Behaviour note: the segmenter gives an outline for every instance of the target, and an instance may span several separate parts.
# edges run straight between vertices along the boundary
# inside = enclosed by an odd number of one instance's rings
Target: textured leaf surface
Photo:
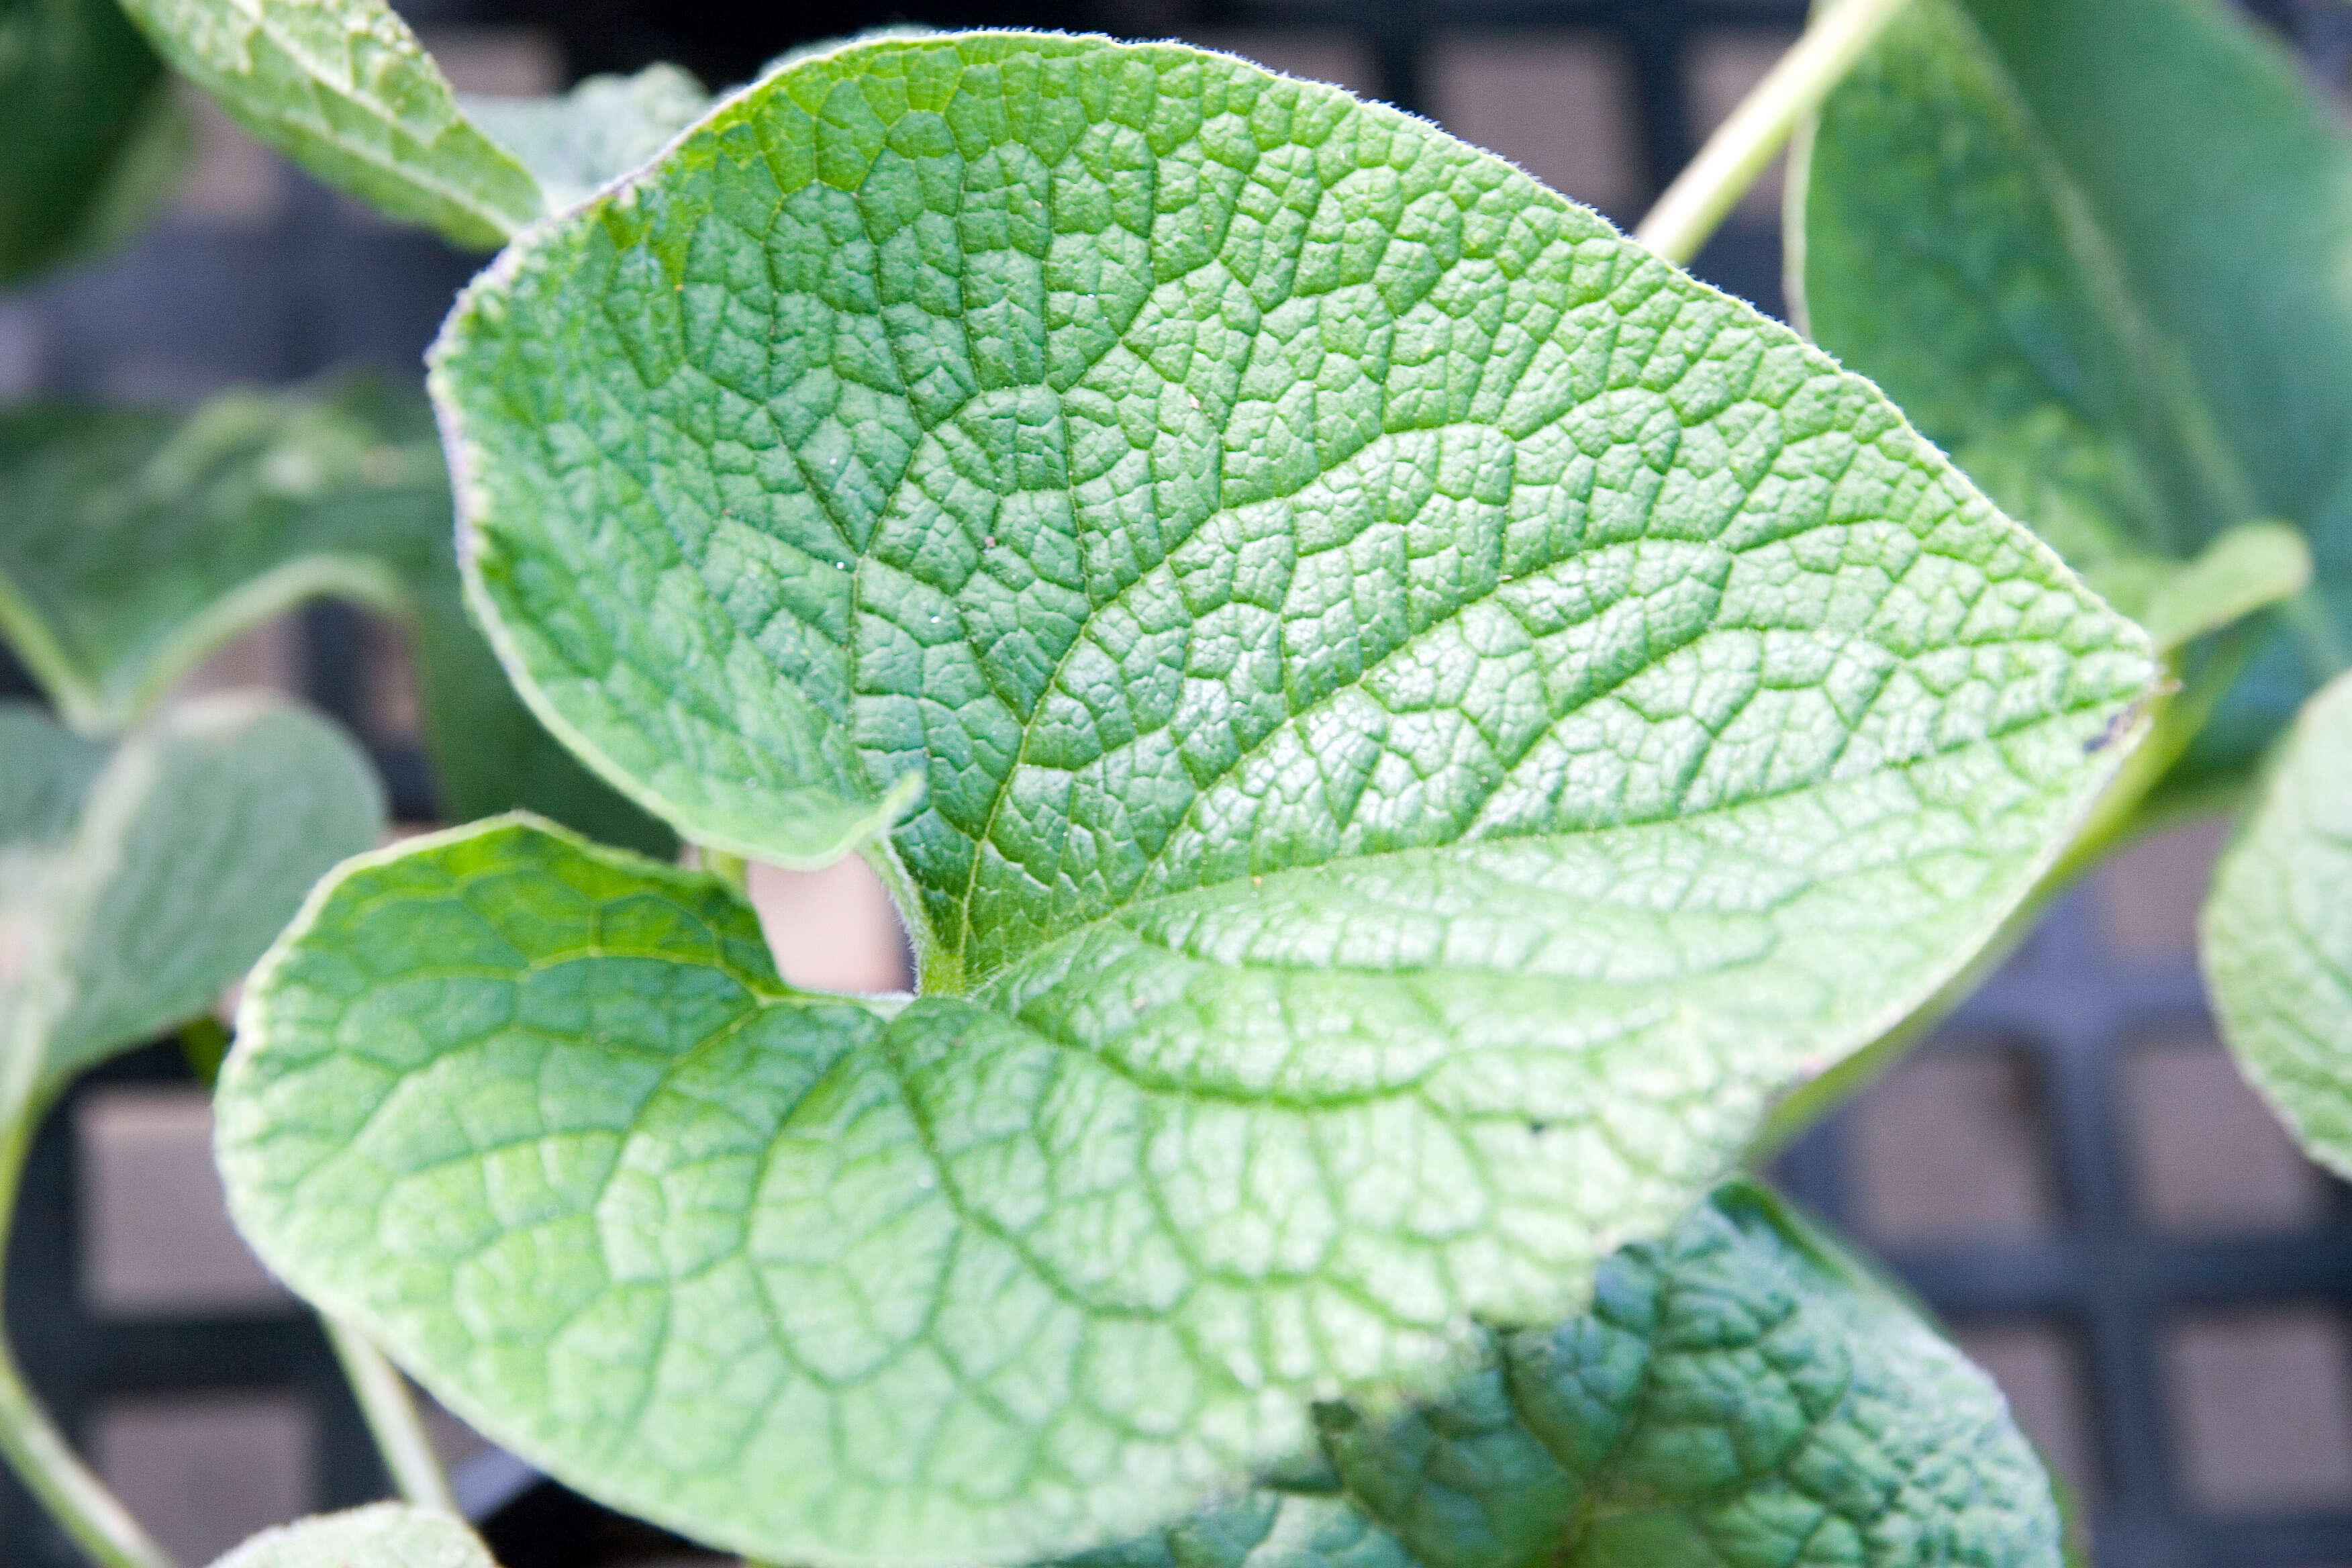
[[[2309,536],[2319,584],[2308,615],[2283,619],[2182,768],[2183,779],[2241,773],[2310,690],[2343,662],[2325,626],[2352,626],[2352,301],[2340,282],[2352,259],[2352,143],[2291,62],[2228,7],[2199,0],[1917,0],[1823,108],[1790,237],[1812,331],[1822,345],[1874,378],[1991,494],[2092,577],[2154,557],[2185,562],[2228,529],[2260,518],[2284,519]],[[2185,212],[2213,244],[2182,242]]]
[[[457,244],[491,249],[542,214],[545,204],[530,173],[461,113],[448,83],[409,29],[381,0],[123,0],[123,5],[166,60],[209,93],[240,124],[324,180],[398,218],[433,227]]]
[[[367,761],[331,725],[302,710],[249,694],[230,694],[174,709],[107,754],[22,704],[0,705],[0,743],[6,782],[0,789],[0,1013],[14,1024],[14,1048],[41,1050],[44,1078],[53,1088],[76,1071],[207,1008],[224,987],[242,975],[299,907],[310,886],[339,859],[373,847],[383,829],[383,796]]]
[[[675,136],[710,109],[712,96],[691,73],[673,65],[656,64],[628,77],[604,75],[590,77],[558,97],[524,99],[465,96],[459,100],[465,112],[486,134],[509,150],[535,177],[550,208],[560,211],[582,202],[604,185],[647,163]]]
[[[1863,795],[1691,842],[1669,889],[1647,879],[1664,847],[1638,833],[1510,843],[1453,861],[1402,856],[1149,901],[1046,947],[973,994],[887,1007],[782,993],[749,911],[716,883],[517,826],[468,829],[361,867],[324,889],[254,985],[222,1092],[223,1163],[241,1226],[298,1289],[368,1326],[467,1416],[580,1487],[724,1544],[778,1559],[935,1562],[1051,1549],[1119,1533],[1223,1477],[1303,1443],[1306,1402],[1439,1364],[1472,1310],[1508,1323],[1556,1319],[1601,1255],[1626,1237],[1659,1231],[1722,1170],[1804,1049],[1870,1034],[1871,976],[1968,946],[1969,908],[1923,882],[1959,870],[1962,841],[1911,859],[1916,815],[1872,821]],[[1803,888],[1770,856],[1842,830],[1872,869]]]
[[[1085,1554],[1071,1568],[1654,1568],[1667,1564],[1832,1563],[1880,1568],[1922,1564],[2058,1568],[2061,1519],[2045,1473],[1990,1381],[1849,1258],[1760,1191],[1737,1184],[1721,1190],[1661,1241],[1628,1247],[1601,1270],[1592,1310],[1554,1329],[1495,1335],[1481,1370],[1441,1398],[1385,1424],[1342,1405],[1319,1411],[1316,1456],[1239,1499],[1121,1548]]]
[[[112,0],[0,0],[0,285],[12,282],[123,237],[162,198],[184,142],[184,127],[158,59]]]
[[[527,712],[463,610],[451,546],[449,494],[429,413],[420,398],[372,381],[349,380],[320,393],[227,392],[184,420],[158,412],[29,406],[0,416],[0,631],[76,727],[103,735],[132,724],[201,658],[243,632],[311,595],[336,595],[409,617],[425,710],[425,729],[445,811],[461,820],[524,805],[606,838],[665,854],[670,836],[583,771]]]
[[[306,1520],[263,1532],[216,1562],[213,1568],[496,1568],[488,1553],[460,1521],[439,1512],[393,1502]]]
[[[2201,921],[2201,956],[2221,1029],[2245,1072],[2315,1157],[2339,1173],[2352,1173],[2352,679],[2338,679],[2310,702],[2264,779],[2263,792],[2218,868]]]
[[[927,994],[903,1010],[781,994],[741,906],[706,884],[517,826],[440,840],[354,872],[324,893],[256,990],[226,1092],[226,1165],[248,1233],[287,1278],[379,1333],[446,1396],[575,1484],[757,1556],[787,1561],[988,1561],[1114,1538],[1304,1439],[1309,1399],[1428,1378],[1466,1349],[1467,1321],[1556,1322],[1620,1241],[1664,1230],[1734,1162],[1772,1096],[1871,1038],[1951,973],[2015,903],[2115,760],[2105,737],[2148,680],[2147,645],[1851,376],[1756,313],[1680,276],[1507,166],[1395,113],[1179,47],[992,34],[864,45],[798,61],[719,110],[646,174],[512,247],[453,318],[435,370],[471,532],[470,587],[535,706],[603,769],[703,843],[782,861],[823,859],[865,837],[908,896]]]

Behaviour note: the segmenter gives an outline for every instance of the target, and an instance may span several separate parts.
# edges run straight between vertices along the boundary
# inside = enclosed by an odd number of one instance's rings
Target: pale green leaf
[[[2300,594],[2313,580],[2312,552],[2300,531],[2284,523],[2254,522],[2230,529],[2212,541],[2192,561],[2176,562],[2152,555],[2130,556],[2085,574],[2087,580],[2116,607],[2139,622],[2160,650],[2175,649]]]
[[[1929,1563],[1994,1568],[2059,1568],[2062,1519],[2048,1478],[1990,1380],[1860,1268],[1762,1191],[1733,1183],[1660,1241],[1626,1247],[1601,1270],[1592,1310],[1555,1328],[1493,1335],[1480,1370],[1438,1400],[1386,1423],[1344,1405],[1319,1410],[1314,1459],[1174,1527],[1074,1560],[1069,1568],[1657,1568],[1681,1564],[1813,1563],[1901,1568]]]
[[[31,405],[0,415],[0,629],[72,726],[100,736],[129,727],[212,649],[308,596],[331,593],[389,610],[402,606],[405,580],[425,569],[448,525],[448,491],[428,424],[391,431],[378,416],[386,395],[356,380],[318,395],[238,390],[217,396],[185,421],[164,413]]]
[[[2352,1174],[2352,676],[2328,685],[2306,706],[2265,775],[2261,792],[2217,868],[2201,920],[2201,957],[2218,1020],[2243,1070],[2313,1156],[2340,1173]]]
[[[446,79],[405,24],[381,0],[122,0],[122,5],[169,63],[211,95],[234,120],[324,181],[401,219],[432,227],[457,244],[492,249],[543,214],[545,204],[530,174],[461,113]]]
[[[2146,641],[1979,495],[1865,383],[1507,166],[1405,116],[1197,50],[1025,34],[862,44],[796,62],[719,110],[646,172],[513,247],[453,318],[435,369],[468,525],[470,591],[535,708],[608,775],[714,848],[807,863],[866,839],[913,921],[925,995],[905,1007],[784,993],[746,909],[713,884],[517,825],[429,841],[331,883],[256,986],[224,1090],[225,1168],[248,1235],[287,1279],[378,1336],[448,1400],[577,1487],[758,1557],[799,1563],[992,1561],[1111,1539],[1306,1441],[1311,1400],[1427,1383],[1472,1347],[1470,1322],[1556,1322],[1620,1242],[1663,1232],[1734,1164],[1774,1098],[1872,1038],[1954,973],[2016,903],[2111,770],[2152,670]]]
[[[366,761],[333,727],[302,710],[253,694],[230,694],[173,709],[106,754],[21,704],[0,705],[0,743],[6,784],[0,787],[0,1013],[11,1021],[15,1049],[39,1050],[47,1086],[208,1008],[224,987],[243,974],[296,910],[311,884],[339,859],[373,846],[383,824],[381,791]]]
[[[550,208],[560,211],[581,203],[603,186],[646,163],[675,136],[710,109],[712,96],[690,73],[674,65],[656,64],[632,76],[601,75],[586,79],[560,97],[525,99],[460,95],[462,110],[490,138],[507,149],[535,176]]]
[[[425,728],[445,811],[462,820],[524,805],[613,840],[667,853],[670,836],[584,772],[523,709],[461,605],[451,542],[452,511],[437,440],[421,397],[355,377],[313,392],[229,391],[185,418],[160,412],[30,406],[0,415],[0,631],[75,728],[104,736],[135,723],[205,655],[311,595],[339,595],[409,619],[425,703]]]
[[[2254,519],[2280,519],[2309,538],[2318,582],[2308,603],[2266,625],[2262,647],[2173,778],[2178,788],[2240,776],[2314,685],[2341,666],[2340,627],[2352,621],[2352,300],[2340,282],[2352,264],[2352,140],[2289,58],[2229,6],[2206,0],[1916,0],[1830,100],[1795,172],[1801,199],[1790,205],[1791,275],[1818,342],[1878,383],[2006,509],[2035,528],[2094,581],[2158,577]],[[2179,630],[2213,630],[2217,599],[2187,616]]]
[[[496,1568],[488,1552],[463,1522],[445,1513],[396,1503],[384,1503],[305,1520],[262,1532],[215,1563],[213,1568]]]
[[[128,237],[159,205],[180,168],[188,142],[187,127],[159,61],[112,0],[0,0],[0,284],[14,283],[61,262],[105,248]]]

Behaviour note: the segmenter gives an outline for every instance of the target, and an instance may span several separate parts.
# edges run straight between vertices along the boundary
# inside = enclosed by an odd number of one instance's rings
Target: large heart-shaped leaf
[[[601,837],[666,853],[670,836],[580,768],[522,707],[463,608],[452,551],[449,494],[427,407],[416,395],[355,377],[314,392],[229,391],[184,418],[162,413],[33,405],[0,416],[0,630],[75,727],[102,736],[135,723],[205,654],[311,595],[335,595],[405,616],[413,626],[428,743],[445,812],[463,819],[527,805]]]
[[[1592,1310],[1555,1328],[1495,1335],[1481,1370],[1436,1401],[1387,1423],[1339,1405],[1318,1411],[1317,1453],[1238,1499],[1126,1545],[1084,1555],[1069,1568],[1584,1568],[1801,1563],[1895,1568],[1934,1563],[1991,1568],[2058,1568],[2062,1520],[2046,1475],[1992,1383],[1850,1258],[1761,1190],[1733,1183],[1660,1241],[1626,1247],[1600,1271]]]
[[[2186,562],[2229,529],[2262,519],[2284,519],[2310,537],[2319,585],[2267,630],[2263,647],[2173,780],[2182,789],[2239,777],[2306,693],[2344,664],[2343,628],[2352,626],[2352,300],[2340,283],[2352,260],[2352,141],[2285,57],[2227,6],[2205,0],[1916,0],[1826,104],[1801,166],[1789,237],[1809,324],[1822,345],[1873,377],[1981,484],[2092,577],[2149,575],[2147,562]],[[2226,588],[2187,618],[2199,626],[2248,605]],[[2212,244],[2183,243],[2189,219]],[[2294,587],[2292,573],[2269,578],[2273,592]]]
[[[7,1111],[27,1114],[75,1072],[208,1008],[224,987],[241,976],[298,908],[306,890],[338,860],[373,846],[383,828],[383,799],[371,767],[337,729],[302,710],[254,694],[229,694],[175,708],[108,753],[23,703],[0,704],[0,1016],[11,1051],[39,1055],[35,1090]]]
[[[161,63],[112,0],[12,0],[0,6],[0,166],[8,172],[0,184],[0,284],[10,283],[127,237],[160,202],[178,170],[188,139],[184,117],[173,97]]]
[[[224,1094],[224,1165],[249,1236],[296,1286],[371,1329],[448,1399],[577,1486],[763,1558],[910,1563],[1000,1559],[1113,1537],[1307,1438],[1309,1400],[1432,1377],[1468,1345],[1468,1321],[1555,1322],[1620,1241],[1662,1232],[1734,1163],[1773,1096],[1867,1041],[1951,973],[2015,903],[2105,777],[2150,672],[2146,642],[1963,481],[1872,389],[1757,313],[1660,265],[1586,212],[1418,121],[1196,50],[1023,34],[872,43],[797,62],[720,110],[643,176],[524,240],[467,295],[436,356],[481,608],[537,708],[609,775],[707,844],[780,860],[816,861],[868,837],[914,924],[925,995],[904,1007],[787,993],[745,908],[714,884],[518,825],[439,838],[355,869],[323,890],[255,988]]]
[[[488,1552],[463,1522],[445,1513],[400,1504],[386,1503],[308,1519],[258,1534],[215,1563],[213,1568],[496,1568]]]
[[[2262,793],[2218,868],[2202,919],[2201,955],[2218,1019],[2247,1075],[2314,1156],[2339,1173],[2352,1174],[2352,676],[2330,684],[2308,704],[2263,780]]]

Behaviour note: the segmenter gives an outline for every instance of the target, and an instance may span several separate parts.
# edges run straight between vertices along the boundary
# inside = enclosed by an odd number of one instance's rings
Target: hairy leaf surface
[[[551,210],[562,210],[586,199],[604,185],[647,163],[675,136],[709,110],[712,96],[691,73],[673,65],[656,64],[630,76],[591,76],[559,98],[460,97],[461,109],[484,132],[508,150],[533,174]]]
[[[445,811],[462,819],[527,805],[599,836],[663,853],[670,836],[582,770],[522,707],[463,608],[450,542],[450,496],[428,412],[417,396],[356,378],[314,392],[229,391],[184,419],[160,412],[33,406],[0,416],[0,631],[75,728],[103,736],[132,725],[205,655],[311,595],[336,595],[406,616],[411,625],[430,748]]]
[[[494,248],[546,210],[537,184],[519,161],[476,128],[459,109],[447,80],[403,21],[381,0],[121,0],[166,60],[211,95],[234,120],[323,180],[402,219],[432,227],[459,245]]]
[[[11,0],[0,5],[0,286],[125,238],[160,202],[178,169],[188,140],[184,116],[173,100],[161,63],[112,0]]]
[[[2331,683],[2307,706],[2266,775],[2260,796],[2217,868],[2201,922],[2201,956],[2219,1021],[2243,1069],[2313,1156],[2339,1173],[2352,1174],[2352,677]]]
[[[1319,1410],[1316,1455],[1240,1498],[1122,1547],[1082,1555],[1069,1568],[1656,1568],[1663,1564],[1822,1563],[1884,1568],[1934,1563],[1995,1568],[2055,1568],[2062,1562],[2060,1515],[2045,1472],[1990,1380],[1843,1252],[1760,1190],[1732,1183],[1658,1242],[1631,1245],[1601,1269],[1591,1310],[1553,1329],[1495,1334],[1480,1371],[1433,1402],[1386,1423],[1343,1405]]]
[[[299,905],[305,891],[338,860],[373,847],[383,829],[383,799],[371,767],[337,729],[302,710],[253,694],[230,694],[173,709],[108,754],[23,703],[0,706],[0,1019],[8,1025],[7,1049],[41,1053],[40,1082],[52,1090],[75,1072],[208,1008],[223,988],[244,973]]]
[[[442,1512],[395,1503],[384,1503],[306,1520],[262,1532],[216,1562],[213,1568],[496,1568],[488,1552],[463,1522]]]
[[[289,1280],[371,1328],[448,1398],[573,1484],[758,1557],[799,1562],[995,1561],[1116,1538],[1306,1439],[1309,1400],[1428,1381],[1472,1349],[1468,1321],[1556,1322],[1621,1241],[1663,1232],[1733,1163],[1773,1097],[1881,1032],[1985,940],[2107,774],[2150,671],[2146,641],[1971,488],[1868,384],[1501,163],[1403,116],[1197,50],[1015,34],[872,42],[799,60],[719,110],[647,172],[524,239],[466,297],[434,371],[470,536],[469,590],[534,706],[604,773],[706,845],[803,864],[865,842],[906,896],[926,994],[904,1007],[783,993],[740,904],[711,885],[520,825],[440,839],[356,870],[323,892],[256,988],[225,1092],[226,1164],[247,1232]]]
[[[2191,558],[2231,528],[2260,519],[2282,519],[2308,535],[2318,583],[2294,615],[2274,618],[2254,659],[2177,774],[2179,785],[2238,777],[2314,686],[2343,665],[2342,628],[2352,627],[2352,300],[2340,283],[2352,260],[2352,142],[2288,58],[2228,7],[2194,0],[1917,0],[1824,106],[1790,210],[1790,247],[1812,332],[1822,346],[1874,378],[2009,511],[2031,524],[2095,582]],[[2224,249],[2182,241],[2185,212]]]

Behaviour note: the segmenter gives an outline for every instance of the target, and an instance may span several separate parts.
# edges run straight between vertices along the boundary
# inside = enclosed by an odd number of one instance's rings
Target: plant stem
[[[416,1506],[457,1514],[458,1508],[404,1378],[374,1344],[353,1328],[331,1316],[321,1314],[327,1333],[392,1480],[403,1499]]]
[[[4,1333],[0,1333],[0,1447],[20,1479],[100,1568],[174,1568],[171,1559],[80,1458],[38,1402],[26,1380]],[[0,1258],[5,1258],[24,1168],[38,1125],[37,1066],[41,1054],[35,1041],[0,1037],[10,1061],[5,1091],[0,1091]]]
[[[1633,231],[1633,237],[1666,260],[1682,266],[1692,260],[1806,115],[1812,113],[1907,0],[1841,0],[1819,17],[1722,124]]]

